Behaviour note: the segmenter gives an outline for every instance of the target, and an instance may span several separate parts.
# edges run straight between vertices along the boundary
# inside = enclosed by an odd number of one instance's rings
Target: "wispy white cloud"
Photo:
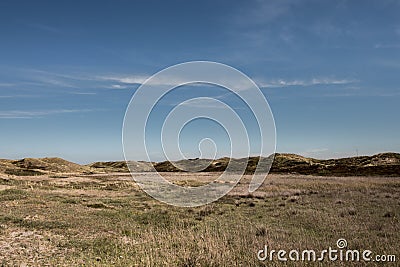
[[[299,1],[291,0],[269,1],[262,1],[252,1],[251,5],[249,4],[247,9],[245,8],[236,16],[235,21],[241,24],[251,25],[254,24],[262,24],[270,22],[290,13],[292,8]]]
[[[357,80],[349,79],[343,79],[323,78],[314,78],[310,80],[283,80],[285,79],[274,80],[267,82],[258,82],[259,86],[263,88],[289,87],[290,86],[304,86],[325,85],[339,85],[353,83],[357,82]]]
[[[379,49],[396,49],[400,48],[400,44],[385,44],[377,43],[379,44],[375,44],[374,47],[374,48]]]
[[[79,95],[95,95],[98,93],[92,92],[69,92],[70,94]]]
[[[20,94],[16,95],[0,95],[0,98],[31,98],[36,97],[38,96],[32,95],[27,95]]]
[[[332,150],[331,152],[328,148],[314,148],[298,153],[301,155],[308,157],[318,158],[322,159],[323,158],[327,158],[327,155],[331,154]]]
[[[68,80],[85,81],[93,81],[98,80],[92,75],[90,75],[82,73],[61,73],[50,71],[39,69],[23,69],[22,71],[35,77],[37,76],[42,77],[42,76],[55,78]]]
[[[340,89],[343,89],[341,90],[337,90],[317,95],[323,97],[352,97],[356,96],[371,97],[395,97],[400,96],[400,93],[398,89],[397,90],[393,88],[394,89],[387,90],[389,89],[370,88],[366,87],[358,87],[348,86]]]
[[[59,87],[74,88],[79,88],[79,83],[85,80],[85,76],[75,76],[67,74],[50,72],[48,71],[37,69],[30,69],[23,68],[19,69],[12,70],[15,77],[16,83],[15,81],[14,86],[41,86],[57,88]]]
[[[128,85],[141,85],[145,83],[150,85],[159,86],[157,85],[166,86],[172,86],[181,84],[187,82],[187,78],[186,80],[185,77],[173,76],[169,76],[155,77],[150,80],[146,82],[147,79],[151,77],[151,75],[105,75],[103,76],[96,76],[96,78],[100,80],[116,82],[121,84],[115,84],[111,85],[112,88],[119,89],[128,88],[127,84]]]
[[[89,112],[94,110],[86,109],[60,109],[58,110],[46,110],[32,111],[12,110],[4,111],[0,111],[0,119],[29,119],[45,117],[45,116],[52,115],[70,113],[74,113]]]
[[[117,84],[113,84],[112,83],[111,88],[116,89],[126,89],[130,87],[126,85]]]
[[[173,104],[173,106],[177,106],[179,105],[184,106],[188,106],[192,108],[209,109],[226,109],[226,106],[222,103],[219,102],[221,101],[207,99],[205,98],[198,98],[196,99],[192,99],[188,101],[183,102],[176,105],[177,104]]]
[[[120,84],[112,84],[110,88],[119,89],[131,88],[127,85],[141,85],[145,84],[149,86],[168,86],[173,87],[181,85],[186,85],[194,87],[212,85],[210,82],[210,84],[206,81],[196,80],[196,73],[185,73],[187,74],[182,76],[176,75],[161,75],[157,77],[153,77],[149,80],[147,79],[152,76],[134,76],[136,75],[128,76],[120,76],[116,75],[112,76],[107,75],[105,76],[97,76],[98,79],[120,83]],[[248,89],[251,84],[246,80],[240,77],[219,75],[217,73],[210,75],[210,80],[211,78],[215,82],[215,86],[224,86],[237,90],[243,90]]]
[[[17,82],[13,83],[0,83],[0,87],[18,86],[23,87],[30,86],[52,88],[56,89],[61,88],[65,89],[66,88],[74,89],[72,94],[96,94],[92,93],[79,92],[79,89],[110,89],[108,88],[119,89],[127,88],[129,87],[123,84],[119,85],[114,84],[110,84],[110,81],[120,81],[116,77],[100,76],[94,74],[80,73],[60,73],[38,69],[18,69],[13,72],[19,74],[16,78]],[[129,82],[129,80],[122,79],[122,82]]]
[[[0,83],[0,87],[13,87],[17,85],[14,83]]]
[[[376,64],[386,68],[400,68],[400,62],[398,60],[394,59],[380,59],[375,61]]]
[[[77,74],[65,73],[58,73],[34,69],[25,69],[20,71],[24,81],[19,83],[19,85],[45,86],[48,88],[69,88],[74,89],[72,93],[77,95],[78,89],[131,89],[133,85],[142,85],[145,83],[150,86],[176,86],[188,84],[191,86],[203,86],[208,82],[196,81],[197,76],[195,72],[174,75],[160,75],[147,80],[152,76],[141,74],[142,75],[112,74],[89,74],[81,73]],[[237,77],[224,76],[224,74],[212,73],[210,76],[213,81],[218,85],[220,85],[237,90],[244,90],[251,86],[249,82]]]
[[[66,80],[58,79],[50,77],[36,77],[36,80],[44,84],[45,85],[60,87],[77,88],[79,87],[71,83]]]
[[[326,148],[313,148],[315,149],[310,149],[304,152],[307,153],[318,153],[328,151],[328,149]]]
[[[191,77],[180,76],[178,75],[172,76],[162,75],[156,78],[148,79],[152,75],[102,74],[84,74],[57,73],[40,70],[26,70],[28,80],[20,84],[38,86],[45,85],[49,87],[71,88],[71,94],[82,95],[95,95],[95,92],[85,92],[88,89],[131,89],[133,85],[142,85],[146,82],[147,85],[154,86],[174,86],[187,84],[187,82],[196,78],[196,74],[190,73]],[[294,80],[281,79],[271,80],[266,82],[261,79],[256,82],[262,88],[271,88],[297,86],[330,85],[339,85],[355,83],[358,80],[350,79],[322,78],[315,78],[307,80],[298,79]],[[219,75],[217,73],[211,78],[218,84],[237,91],[241,90],[245,90],[252,86],[248,81],[234,77]],[[204,86],[206,83],[196,82],[188,84],[191,86]],[[3,83],[4,86],[12,84]],[[85,89],[85,91],[80,92],[81,89]]]
[[[146,80],[149,77],[147,76],[142,76],[130,75],[132,76],[126,75],[105,75],[101,76],[95,76],[96,79],[106,81],[111,81],[126,84],[143,84]]]

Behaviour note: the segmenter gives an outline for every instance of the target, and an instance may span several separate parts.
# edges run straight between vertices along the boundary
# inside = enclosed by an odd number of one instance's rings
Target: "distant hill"
[[[400,154],[396,153],[383,153],[371,156],[350,157],[348,158],[322,160],[304,157],[294,154],[286,154],[276,153],[274,159],[270,172],[273,173],[293,173],[309,175],[324,175],[347,176],[353,175],[356,176],[378,176],[383,175],[400,176]],[[167,161],[154,164],[157,171],[164,172],[182,171],[182,169],[190,169],[191,165],[199,163],[205,159],[197,159],[191,160],[179,161],[173,164]],[[247,162],[247,158],[239,159],[232,159],[232,166],[231,171],[240,170],[247,163],[245,173],[254,173],[261,157],[250,157]],[[223,158],[212,161],[210,165],[202,171],[209,172],[216,172],[225,171],[230,160],[229,158]],[[262,158],[263,162],[270,160],[266,158]],[[181,166],[181,170],[176,167]]]
[[[214,172],[230,171],[235,172],[245,169],[245,173],[250,174],[254,172],[260,161],[264,164],[272,160],[272,157],[266,158],[254,157],[238,159],[231,159],[226,157],[215,160],[201,159],[191,159],[172,162],[167,161],[155,163],[139,161],[130,161],[128,165],[125,161],[103,162],[97,162],[87,165],[81,165],[58,158],[43,158],[39,159],[29,158],[18,160],[14,160],[0,159],[0,173],[12,175],[37,175],[57,173],[98,173],[129,172],[129,169],[134,172],[148,172],[156,170],[160,172],[174,172],[191,171]],[[382,153],[371,156],[365,156],[323,160],[305,157],[294,154],[276,153],[274,159],[270,173],[293,173],[309,175],[360,176],[400,176],[400,154],[396,153]],[[226,169],[230,161],[231,163],[228,170]]]
[[[39,175],[55,173],[84,173],[92,171],[90,168],[59,158],[38,158],[40,159],[32,158],[25,158],[20,160],[0,160],[0,171],[6,174],[15,175]]]
[[[97,162],[87,165],[87,166],[92,168],[96,170],[100,170],[106,172],[129,172],[129,169],[134,172],[148,172],[153,170],[152,163],[148,162],[138,161],[130,161],[129,163],[129,167],[128,169],[128,164],[124,161],[113,161],[115,162],[109,161],[111,162]]]
[[[305,174],[324,175],[347,176],[351,175],[360,176],[375,176],[383,175],[400,176],[400,154],[396,153],[382,153],[371,156],[363,156],[335,159],[321,160],[304,157],[292,154],[276,154],[273,166],[272,167],[271,172],[278,173],[294,173]]]

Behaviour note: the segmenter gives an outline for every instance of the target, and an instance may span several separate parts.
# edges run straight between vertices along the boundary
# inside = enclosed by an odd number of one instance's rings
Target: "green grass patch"
[[[29,194],[24,190],[18,189],[6,189],[0,191],[0,201],[9,201],[25,199],[27,198]]]

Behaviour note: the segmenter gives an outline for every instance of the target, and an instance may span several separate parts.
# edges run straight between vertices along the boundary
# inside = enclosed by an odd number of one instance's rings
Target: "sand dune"
[[[98,173],[129,172],[129,169],[134,172],[147,172],[156,170],[160,172],[180,172],[184,171],[193,172],[197,171],[208,172],[219,172],[227,170],[228,164],[231,163],[228,171],[236,172],[245,169],[245,174],[253,173],[260,162],[265,165],[272,160],[272,157],[266,158],[254,157],[238,159],[231,159],[226,157],[217,160],[199,159],[191,159],[172,162],[167,161],[154,163],[139,161],[130,161],[128,165],[125,161],[96,162],[88,165],[81,165],[59,158],[27,158],[19,160],[0,159],[0,173],[11,175],[23,176],[49,174],[68,173],[78,173],[82,174]],[[323,160],[305,157],[294,154],[285,154],[275,153],[271,173],[294,173],[310,175],[332,175],[345,176],[362,175],[379,176],[383,175],[400,176],[400,154],[396,153],[382,153],[371,156],[365,156]],[[260,170],[269,169],[265,167]]]

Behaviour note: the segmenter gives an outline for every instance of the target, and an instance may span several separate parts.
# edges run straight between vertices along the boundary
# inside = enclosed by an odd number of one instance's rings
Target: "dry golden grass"
[[[196,208],[178,208],[159,203],[142,192],[126,174],[109,174],[68,177],[61,176],[19,177],[0,177],[0,263],[4,266],[26,265],[31,266],[226,266],[281,266],[280,262],[260,262],[255,254],[266,245],[274,249],[324,249],[330,246],[335,247],[337,238],[346,238],[351,249],[369,249],[378,254],[399,254],[400,230],[399,220],[400,202],[400,178],[370,177],[348,177],[344,178],[289,175],[270,175],[261,188],[253,194],[246,193],[249,177],[245,178],[229,195],[210,205]],[[178,184],[194,186],[214,179],[216,174],[170,174],[168,178]],[[325,261],[322,265],[335,266],[339,264]],[[299,266],[299,262],[290,262],[286,265]],[[396,262],[378,265],[396,266]]]

